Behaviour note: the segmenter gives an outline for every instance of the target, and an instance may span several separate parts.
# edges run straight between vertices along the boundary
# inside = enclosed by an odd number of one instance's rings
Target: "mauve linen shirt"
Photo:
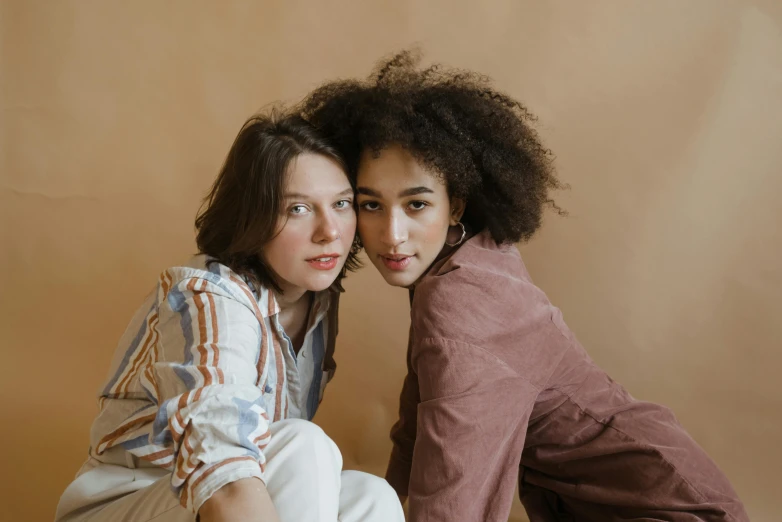
[[[409,495],[410,521],[507,521],[517,480],[523,503],[532,522],[633,520],[638,521],[748,521],[747,513],[726,477],[665,407],[635,399],[592,361],[563,321],[561,313],[532,282],[515,245],[496,245],[485,231],[469,239],[450,256],[436,262],[411,292],[411,326],[408,350],[408,370],[400,400],[400,418],[392,430],[393,449],[386,478],[400,495]]]

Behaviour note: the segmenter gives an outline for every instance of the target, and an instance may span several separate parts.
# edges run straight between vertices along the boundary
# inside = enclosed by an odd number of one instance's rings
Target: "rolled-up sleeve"
[[[195,512],[215,492],[226,484],[248,477],[263,478],[265,459],[263,451],[270,439],[269,422],[262,391],[258,386],[262,369],[261,323],[250,303],[231,288],[231,283],[219,278],[181,277],[171,273],[171,285],[160,289],[155,361],[141,383],[159,406],[152,433],[155,443],[172,448],[175,454],[174,467],[171,480],[173,489],[179,493],[181,505]]]

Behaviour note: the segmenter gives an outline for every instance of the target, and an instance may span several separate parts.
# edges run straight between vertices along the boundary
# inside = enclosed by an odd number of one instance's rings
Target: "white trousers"
[[[342,471],[342,457],[336,445],[317,425],[303,420],[289,419],[272,424],[272,439],[264,451],[267,458],[265,473],[266,486],[281,522],[404,522],[404,515],[396,493],[383,478],[357,471]],[[67,488],[60,501],[56,517],[56,522],[194,522],[195,515],[182,507],[170,489],[170,473],[157,468],[134,468],[104,464],[99,464],[92,469],[83,473]]]

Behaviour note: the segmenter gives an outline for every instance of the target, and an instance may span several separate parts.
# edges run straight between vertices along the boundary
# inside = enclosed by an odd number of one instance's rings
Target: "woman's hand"
[[[238,521],[279,522],[276,510],[263,482],[259,478],[251,477],[227,484],[214,493],[199,509],[198,518],[199,522],[231,522]]]

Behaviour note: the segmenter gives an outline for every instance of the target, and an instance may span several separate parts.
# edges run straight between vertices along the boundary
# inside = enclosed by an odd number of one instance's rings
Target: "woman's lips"
[[[396,271],[401,271],[408,267],[414,256],[404,255],[380,255],[381,258],[384,264],[389,270]]]
[[[312,258],[307,260],[311,267],[317,270],[321,270],[326,271],[334,269],[337,266],[340,255],[336,254],[328,254],[314,258]]]

